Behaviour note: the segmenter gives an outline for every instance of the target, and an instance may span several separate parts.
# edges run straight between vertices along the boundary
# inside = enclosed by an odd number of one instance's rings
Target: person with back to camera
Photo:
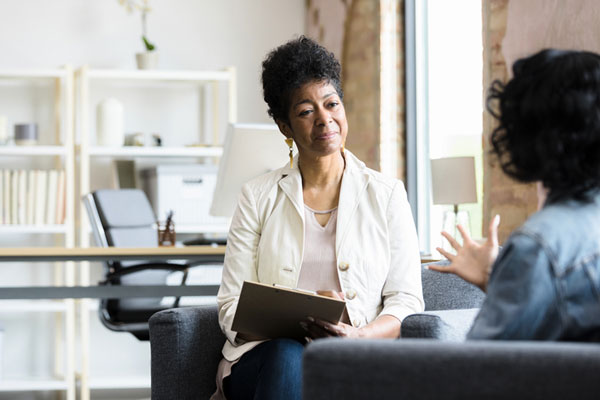
[[[550,50],[516,61],[513,67],[514,77],[504,86],[498,82],[493,83],[488,100],[488,110],[499,122],[490,139],[501,167],[506,174],[522,182],[537,182],[540,209],[509,237],[499,255],[497,235],[498,215],[490,223],[487,242],[482,245],[475,244],[464,229],[459,228],[464,240],[462,247],[446,233],[442,233],[457,251],[456,256],[437,248],[452,262],[448,267],[430,266],[433,270],[455,273],[488,293],[468,335],[468,339],[519,339],[581,341],[600,341],[600,56],[591,52]],[[494,101],[498,102],[498,114],[489,105]]]
[[[419,248],[413,219],[402,182],[369,169],[344,147],[348,128],[342,97],[339,63],[332,53],[306,37],[299,37],[271,51],[263,62],[262,77],[263,91],[269,114],[273,118],[291,149],[290,139],[297,144],[298,154],[288,165],[250,181],[243,187],[229,232],[221,286],[217,297],[220,325],[227,338],[217,376],[218,391],[213,398],[225,396],[229,399],[301,399],[303,343],[290,339],[260,340],[235,333],[231,328],[243,280],[318,291],[319,293],[346,300],[346,313],[338,325],[310,318],[302,323],[308,337],[398,338],[403,317],[423,310]]]

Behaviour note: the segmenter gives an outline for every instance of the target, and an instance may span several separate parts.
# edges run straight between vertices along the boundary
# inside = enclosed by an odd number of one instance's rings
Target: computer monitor
[[[289,161],[289,150],[284,140],[285,139],[275,124],[236,124],[229,125],[219,166],[216,185],[210,210],[210,215],[231,217],[234,212],[243,184],[254,178],[283,166]]]

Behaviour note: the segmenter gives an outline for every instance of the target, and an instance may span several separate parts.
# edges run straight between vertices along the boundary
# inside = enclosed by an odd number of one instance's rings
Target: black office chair
[[[131,247],[157,247],[158,243],[156,220],[151,206],[144,192],[136,189],[97,190],[83,197],[83,201],[89,216],[94,236],[98,246]],[[149,340],[148,320],[155,312],[179,306],[179,296],[171,304],[165,305],[162,298],[101,299],[99,310],[100,319],[104,326],[114,331],[129,332],[140,340]],[[168,262],[155,262],[151,263],[131,261],[107,262],[105,280],[100,284],[111,285],[165,285],[168,275],[175,271],[182,271],[181,285],[185,284],[190,267],[205,264],[222,264],[224,257],[219,255],[197,262],[184,264]]]

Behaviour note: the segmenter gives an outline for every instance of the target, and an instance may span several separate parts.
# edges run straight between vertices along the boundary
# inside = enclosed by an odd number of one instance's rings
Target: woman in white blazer
[[[262,341],[233,332],[231,328],[243,280],[317,290],[330,296],[345,299],[347,311],[341,323],[335,324],[309,318],[302,324],[309,339],[331,336],[359,338],[398,338],[401,322],[406,316],[423,310],[419,248],[413,220],[402,182],[373,171],[344,148],[348,128],[342,97],[339,63],[331,53],[308,38],[301,37],[272,50],[263,63],[262,80],[265,100],[272,116],[291,147],[290,139],[297,144],[298,154],[288,165],[251,181],[244,186],[230,228],[221,285],[217,298],[221,328],[227,337],[217,379],[218,390],[214,398],[301,399],[301,364],[303,343],[288,339]]]

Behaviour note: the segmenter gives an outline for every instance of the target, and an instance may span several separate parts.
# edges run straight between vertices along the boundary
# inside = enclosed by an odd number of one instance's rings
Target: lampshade
[[[449,158],[432,159],[431,164],[432,184],[433,204],[450,204],[454,205],[477,202],[475,170],[475,164],[474,157],[453,157]]]

